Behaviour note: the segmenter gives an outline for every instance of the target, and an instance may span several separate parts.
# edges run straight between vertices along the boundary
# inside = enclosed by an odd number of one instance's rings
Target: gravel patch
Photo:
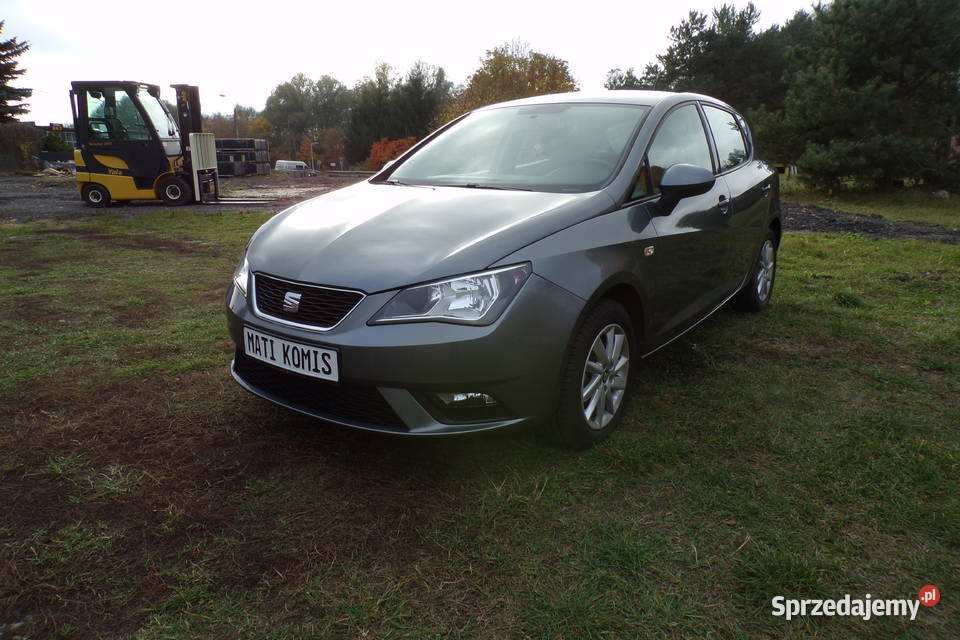
[[[75,180],[72,176],[0,176],[0,220],[21,222],[45,218],[72,218],[110,214],[132,215],[171,208],[157,200],[113,202],[109,207],[100,209],[88,207],[81,201]],[[223,196],[237,198],[273,198],[270,202],[250,204],[231,204],[223,203],[213,206],[192,203],[184,208],[213,213],[219,211],[239,211],[276,213],[295,203],[357,181],[356,177],[330,177],[244,176],[246,177],[220,179]]]
[[[814,205],[802,205],[781,201],[781,208],[785,230],[796,231],[840,233],[854,233],[870,237],[889,238],[906,238],[952,244],[960,244],[960,230],[922,222],[898,222],[887,220],[876,214],[854,214],[828,209]]]

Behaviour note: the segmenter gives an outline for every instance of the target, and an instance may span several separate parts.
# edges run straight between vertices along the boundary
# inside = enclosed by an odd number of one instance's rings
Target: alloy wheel
[[[615,416],[624,398],[628,378],[630,350],[626,332],[619,324],[609,324],[598,333],[588,353],[582,374],[581,395],[582,408],[584,417],[591,429],[600,430],[606,427]]]
[[[773,284],[775,272],[775,249],[772,241],[768,238],[761,247],[760,257],[756,279],[757,297],[760,301],[765,301],[769,298]]]

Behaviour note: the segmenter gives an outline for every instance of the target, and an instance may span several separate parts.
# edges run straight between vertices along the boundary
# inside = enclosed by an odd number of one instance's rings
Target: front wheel
[[[771,229],[767,234],[761,247],[754,270],[742,289],[733,298],[732,305],[735,310],[756,312],[764,309],[770,305],[776,273],[777,255],[778,246],[776,237]]]
[[[634,336],[632,323],[629,315],[621,305],[611,300],[603,300],[590,313],[577,332],[571,343],[561,382],[557,426],[564,443],[578,449],[586,448],[604,440],[618,427],[622,419],[630,373],[631,347]]]
[[[162,180],[157,188],[158,194],[165,204],[172,206],[180,206],[186,204],[192,200],[192,191],[187,181],[179,176],[172,176]]]

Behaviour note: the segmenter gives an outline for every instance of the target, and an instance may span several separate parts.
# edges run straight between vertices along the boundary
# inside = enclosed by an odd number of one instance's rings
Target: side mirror
[[[396,159],[393,159],[386,161],[381,169],[381,171],[388,169],[388,168],[396,162]]]
[[[668,168],[664,173],[660,182],[661,197],[660,202],[661,215],[668,215],[681,199],[708,193],[715,183],[715,177],[710,170],[689,164],[675,164]]]

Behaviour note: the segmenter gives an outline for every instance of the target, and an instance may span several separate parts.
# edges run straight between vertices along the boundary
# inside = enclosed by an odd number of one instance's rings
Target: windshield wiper
[[[409,183],[400,181],[396,179],[387,179],[371,183],[374,184],[385,184],[391,186],[408,186],[422,188],[434,189],[437,185],[423,184]]]
[[[466,184],[452,185],[450,186],[455,186],[467,188],[482,189],[500,190],[523,191],[533,191],[531,189],[513,186],[507,186],[471,183],[464,183]]]

